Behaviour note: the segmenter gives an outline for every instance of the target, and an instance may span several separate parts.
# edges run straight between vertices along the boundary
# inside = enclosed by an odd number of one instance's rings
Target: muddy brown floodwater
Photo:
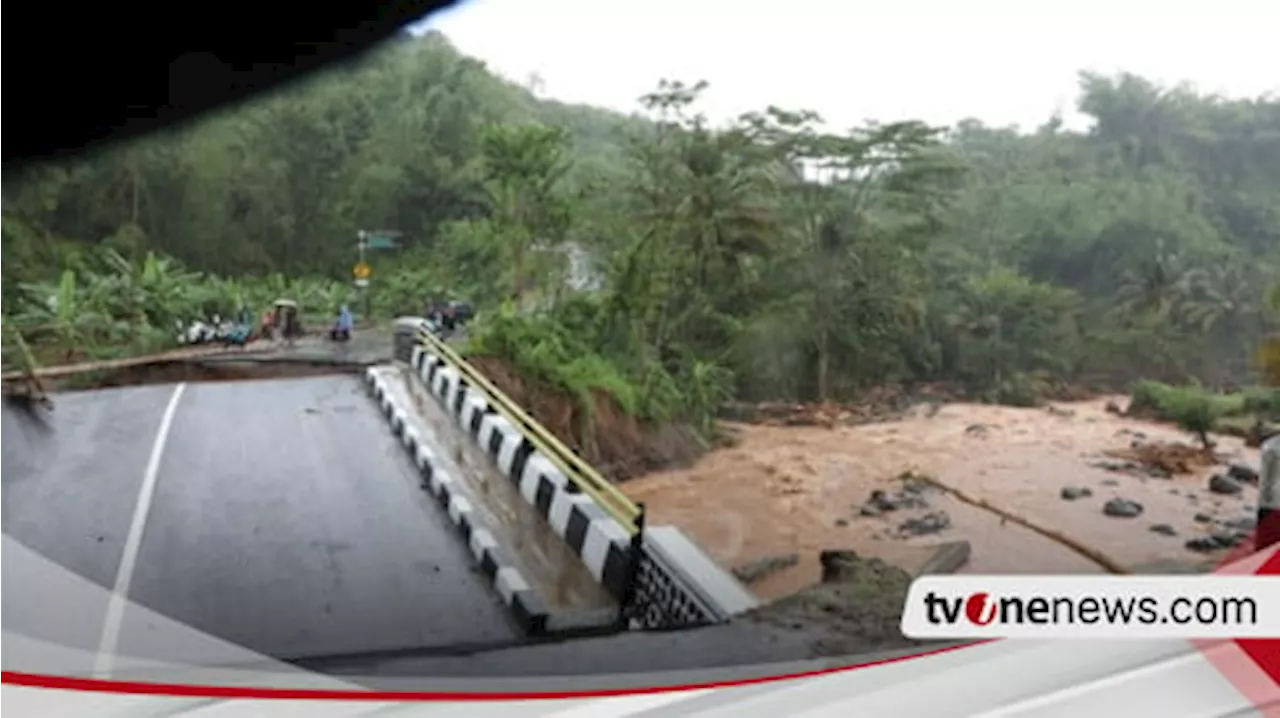
[[[630,497],[647,503],[652,524],[673,523],[695,537],[722,565],[731,568],[774,556],[798,553],[800,562],[751,585],[766,600],[790,593],[819,581],[818,551],[841,547],[912,569],[928,548],[947,541],[969,540],[972,556],[961,573],[1100,573],[1103,568],[1060,543],[935,490],[924,493],[928,506],[863,517],[859,512],[873,490],[898,491],[903,484],[895,478],[909,469],[925,473],[956,489],[1093,548],[1126,567],[1202,564],[1215,558],[1187,550],[1186,540],[1207,534],[1217,522],[1253,516],[1257,490],[1249,485],[1233,497],[1209,493],[1207,477],[1226,468],[1212,467],[1167,479],[1098,468],[1095,464],[1115,460],[1103,452],[1124,449],[1139,435],[1150,441],[1192,441],[1174,427],[1112,415],[1104,409],[1108,399],[1124,404],[1120,396],[1034,409],[962,404],[946,405],[931,416],[923,406],[901,421],[852,427],[772,427],[730,424],[740,437],[736,446],[709,454],[691,468],[648,475],[624,485]],[[905,520],[940,511],[947,512],[951,527],[931,535],[902,538],[895,529]],[[1111,518],[1102,513],[1103,504],[1116,496],[1141,503],[1145,510],[1136,518]],[[1217,437],[1219,452],[1256,467],[1259,454],[1232,437]],[[1063,487],[1088,487],[1092,495],[1069,502],[1060,497]],[[1151,530],[1160,523],[1172,528],[1173,535]]]

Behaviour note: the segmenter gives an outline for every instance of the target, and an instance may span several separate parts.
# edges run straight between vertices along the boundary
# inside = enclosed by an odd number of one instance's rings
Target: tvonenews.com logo
[[[913,584],[903,616],[903,631],[911,637],[1123,637],[1232,637],[1280,635],[1280,581],[1258,577],[959,577],[924,577]]]
[[[973,593],[966,597],[946,597],[930,591],[924,597],[928,621],[932,623],[954,624],[963,619],[976,626],[988,626],[996,623],[1041,625],[1063,623],[1095,624],[1101,622],[1112,623],[1169,624],[1228,622],[1253,624],[1257,619],[1257,604],[1253,599],[1238,597],[1214,598],[1195,598],[1179,597],[1170,602],[1167,611],[1162,611],[1160,601],[1153,597],[1112,598],[1108,597],[1028,597],[1006,596],[996,597],[986,592]]]

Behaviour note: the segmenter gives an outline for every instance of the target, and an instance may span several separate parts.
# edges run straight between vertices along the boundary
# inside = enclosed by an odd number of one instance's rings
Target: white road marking
[[[99,678],[105,679],[110,677],[117,646],[127,598],[145,527],[158,479],[158,472],[169,432],[180,400],[186,387],[186,382],[176,386],[163,415],[152,448],[118,569],[113,592],[108,604],[103,630],[95,661],[94,674]]]

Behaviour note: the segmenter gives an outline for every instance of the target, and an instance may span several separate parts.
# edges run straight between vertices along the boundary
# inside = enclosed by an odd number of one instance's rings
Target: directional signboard
[[[387,250],[396,248],[398,245],[394,238],[390,236],[375,234],[371,234],[366,241],[366,248],[373,250]]]
[[[353,276],[358,280],[368,280],[372,273],[372,268],[367,263],[361,262],[353,266]]]
[[[393,230],[383,230],[369,231],[361,230],[358,234],[360,251],[369,250],[388,250],[397,248],[399,244],[397,240],[402,236],[401,232]]]

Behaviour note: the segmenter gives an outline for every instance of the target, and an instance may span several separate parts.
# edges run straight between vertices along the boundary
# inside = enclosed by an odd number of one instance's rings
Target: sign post
[[[371,302],[368,289],[371,269],[365,261],[365,254],[367,247],[367,232],[359,230],[357,234],[358,263],[353,267],[354,285],[360,290],[364,312],[365,321],[369,321]]]
[[[372,274],[372,268],[366,261],[366,252],[370,250],[389,250],[397,248],[398,244],[397,239],[403,234],[397,231],[389,230],[374,231],[358,230],[357,235],[358,262],[353,268],[354,285],[362,291],[364,308],[366,317],[371,317],[371,298],[369,292],[370,281]]]
[[[383,229],[372,232],[362,229],[356,235],[356,249],[358,256],[355,266],[351,267],[351,275],[364,298],[365,312],[366,317],[372,315],[371,300],[369,294],[369,280],[374,273],[374,267],[369,266],[369,262],[365,262],[365,252],[373,250],[393,250],[399,246],[397,240],[402,234],[391,229]]]

